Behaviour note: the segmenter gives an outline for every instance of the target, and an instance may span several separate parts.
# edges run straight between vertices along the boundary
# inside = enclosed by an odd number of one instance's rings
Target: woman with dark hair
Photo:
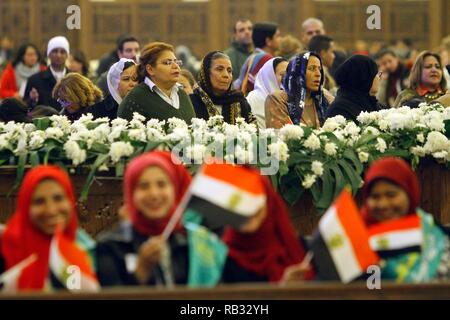
[[[287,124],[293,124],[298,125],[301,123],[311,127],[319,128],[323,124],[328,106],[334,99],[330,93],[323,89],[324,77],[321,59],[319,55],[313,52],[305,52],[299,54],[289,62],[286,73],[283,80],[282,89],[274,92],[273,94],[267,96],[265,103],[266,127],[279,129]]]
[[[68,60],[68,70],[71,72],[75,72],[80,74],[86,77],[89,77],[89,64],[87,59],[85,55],[82,51],[78,50],[73,53],[70,54]]]
[[[188,188],[192,178],[184,165],[173,163],[171,153],[163,151],[154,151],[139,156],[133,159],[126,168],[124,179],[124,201],[128,219],[124,220],[118,227],[100,235],[97,248],[98,274],[100,282],[103,286],[161,285],[186,284],[188,277],[188,241],[186,230],[178,220],[173,232],[166,241],[162,238],[162,234]]]
[[[441,62],[441,58],[439,54],[426,51],[423,51],[417,58],[410,72],[409,87],[401,92],[394,103],[394,107],[399,107],[404,105],[408,105],[412,107],[417,107],[419,103],[424,102],[428,103],[439,98],[445,94],[447,87],[447,82],[444,76],[444,67]]]
[[[35,44],[27,43],[20,47],[13,61],[9,63],[4,71],[0,80],[0,98],[4,98],[13,97],[18,99],[22,98],[25,91],[26,83],[29,77],[41,71],[46,70],[45,66],[41,64],[41,55]]]
[[[378,91],[381,76],[381,72],[378,71],[378,67],[374,60],[367,56],[361,55],[353,55],[342,64],[337,70],[335,76],[335,80],[339,87],[336,98],[330,105],[326,114],[327,118],[342,115],[347,119],[356,122],[359,114],[364,111],[368,112],[377,111],[384,108],[375,97]]]
[[[196,116],[206,120],[215,115],[222,115],[227,123],[235,124],[238,117],[244,118],[247,123],[256,123],[256,119],[251,112],[251,108],[241,91],[232,90],[232,69],[231,62],[228,56],[222,52],[218,51],[214,51],[209,53],[204,57],[198,77],[198,86],[190,97],[195,110]]]
[[[426,282],[437,279],[447,279],[450,275],[450,242],[443,228],[436,224],[431,214],[425,212],[419,207],[420,201],[420,187],[417,177],[408,164],[400,158],[387,157],[374,162],[366,172],[363,190],[363,202],[362,215],[369,228],[369,233],[372,237],[371,245],[383,260],[381,278],[399,282]],[[391,247],[385,232],[395,230],[394,226],[407,226],[410,231],[407,236],[398,235],[396,243]],[[405,242],[410,244],[404,248],[398,246]],[[418,234],[416,229],[420,230]]]
[[[177,82],[180,78],[182,61],[176,58],[174,51],[173,46],[162,42],[153,42],[144,47],[139,60],[138,71],[138,79],[139,83],[123,100],[118,109],[118,116],[131,121],[134,112],[141,114],[148,120],[154,118],[160,120],[167,120],[173,117],[178,118],[190,123],[191,119],[195,117],[195,113],[191,102],[188,96]]]
[[[285,58],[279,57],[275,57],[265,63],[256,77],[254,90],[250,92],[246,98],[250,105],[253,113],[257,119],[259,128],[266,128],[265,113],[265,101],[268,95],[273,93],[277,90],[279,90],[289,62]]]

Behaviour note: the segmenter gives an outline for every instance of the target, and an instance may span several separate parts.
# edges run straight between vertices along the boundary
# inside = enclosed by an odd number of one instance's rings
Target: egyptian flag
[[[190,196],[185,213],[191,215],[198,213],[203,219],[202,224],[211,229],[216,229],[226,225],[230,225],[237,228],[246,222],[248,218],[257,213],[264,205],[266,201],[265,191],[258,172],[230,164],[222,164],[214,163],[212,164],[205,164],[202,169],[195,177],[189,189]]]
[[[415,214],[400,218],[391,220],[373,225],[368,230],[370,238],[369,240],[371,248],[376,251],[383,258],[390,257],[411,252],[420,252],[422,243],[424,239],[422,230],[420,217],[416,214]]]
[[[60,230],[58,229],[53,237],[50,247],[49,262],[50,276],[54,279],[58,280],[62,287],[69,289],[71,291],[99,291],[100,286],[92,267],[92,261],[88,254],[75,243],[66,239]]]
[[[36,261],[37,257],[36,253],[31,255],[17,264],[0,275],[0,289],[4,292],[8,292],[10,293],[19,291],[19,279],[22,275],[22,271]]]
[[[319,226],[310,244],[310,250],[314,253],[313,263],[316,269],[318,278],[322,280],[339,280],[346,284],[364,274],[369,266],[377,264],[379,260],[378,256],[369,245],[369,234],[349,191],[344,189],[340,195],[319,221]]]

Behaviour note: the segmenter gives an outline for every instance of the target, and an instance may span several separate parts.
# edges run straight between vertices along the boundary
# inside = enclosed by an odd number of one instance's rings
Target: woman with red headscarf
[[[17,290],[44,290],[48,285],[61,288],[62,283],[57,283],[56,278],[50,276],[49,265],[49,254],[52,238],[58,228],[62,228],[62,236],[70,242],[77,243],[77,247],[86,253],[94,248],[94,243],[85,232],[78,228],[78,224],[74,191],[68,175],[60,168],[53,166],[39,166],[27,172],[18,194],[16,211],[7,224],[3,234],[0,239],[0,261],[0,273],[13,267],[35,253],[36,259],[22,271],[17,284]],[[86,258],[90,261],[87,254]]]
[[[283,201],[273,188],[269,180],[265,177],[261,176],[267,198],[266,205],[253,217],[237,230],[227,226],[221,239],[228,245],[228,257],[223,272],[222,281],[226,283],[241,282],[258,282],[262,281],[277,282],[281,281],[287,268],[302,262],[305,256],[305,251],[296,237],[285,205]],[[307,271],[305,278],[310,279],[312,274]]]
[[[450,243],[442,228],[435,223],[433,217],[419,208],[420,198],[420,186],[416,176],[408,164],[403,159],[387,157],[374,162],[367,171],[363,191],[364,205],[362,209],[362,214],[369,228],[369,233],[385,230],[388,222],[392,227],[395,222],[405,222],[408,217],[408,224],[413,225],[415,220],[424,235],[420,245],[420,252],[396,252],[379,253],[383,259],[382,265],[382,278],[402,282],[423,282],[443,277],[448,278],[450,274]]]
[[[154,285],[186,284],[188,268],[188,252],[186,232],[179,222],[170,237],[165,242],[161,236],[188,187],[192,178],[182,164],[173,163],[170,152],[154,151],[137,157],[131,161],[127,167],[124,178],[124,196],[125,206],[129,219],[120,224],[117,229],[100,236],[97,248],[98,276],[101,284],[105,286],[146,284]]]

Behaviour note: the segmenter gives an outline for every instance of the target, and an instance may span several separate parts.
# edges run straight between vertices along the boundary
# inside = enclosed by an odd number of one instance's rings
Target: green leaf
[[[346,149],[343,154],[343,157],[351,161],[353,165],[353,166],[356,170],[357,174],[361,175],[364,170],[363,164],[361,162],[355,151],[351,149]]]
[[[47,117],[43,117],[45,118],[41,118],[33,119],[33,122],[37,129],[43,131],[50,127],[51,123],[50,119]]]
[[[21,184],[24,174],[25,170],[25,166],[27,162],[28,153],[23,153],[21,154],[20,154],[18,159],[16,175],[16,179],[12,188],[8,194],[8,196],[12,194],[11,193],[16,191],[19,187]]]
[[[90,151],[102,154],[107,154],[109,151],[109,149],[107,145],[96,142],[94,142],[91,147],[91,149]]]
[[[149,141],[145,147],[143,152],[147,152],[155,149],[163,142],[158,141]]]
[[[342,160],[337,163],[340,165],[343,170],[344,175],[346,176],[347,180],[351,186],[352,192],[354,196],[360,187],[362,183],[362,179],[360,175],[358,175],[356,171],[352,168],[352,166],[348,164],[345,160]]]
[[[124,161],[119,161],[116,165],[115,169],[116,173],[116,177],[122,177],[124,175],[125,165]]]
[[[335,184],[334,182],[334,190],[333,201],[339,195],[342,190],[348,183],[343,175],[341,170],[337,164],[335,163],[331,163],[329,169],[333,172]]]
[[[38,166],[40,164],[40,160],[39,156],[38,151],[33,151],[30,153],[30,157],[29,161],[32,167]]]
[[[50,145],[44,149],[46,149],[46,152],[44,156],[43,163],[43,164],[47,165],[48,164],[48,160],[51,152],[53,150],[56,148],[56,145]]]
[[[83,187],[80,198],[80,201],[83,201],[87,199],[87,196],[90,188],[93,182],[95,174],[98,168],[109,158],[109,154],[101,154],[97,156],[96,160],[92,166],[89,174],[86,179],[86,181]]]
[[[334,180],[329,169],[324,168],[324,172],[322,176],[319,178],[321,183],[321,189],[319,195],[318,201],[314,205],[319,209],[327,209],[331,204],[334,198],[333,197],[334,194],[333,191]]]

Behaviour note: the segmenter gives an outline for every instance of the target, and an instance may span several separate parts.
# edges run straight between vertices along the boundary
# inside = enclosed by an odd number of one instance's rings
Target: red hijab
[[[125,203],[132,223],[135,229],[140,233],[146,236],[153,236],[160,235],[163,231],[188,188],[191,181],[191,177],[189,173],[183,165],[174,163],[170,152],[162,151],[154,151],[139,156],[132,160],[127,167],[124,178],[124,191]],[[135,207],[133,203],[133,194],[140,176],[144,170],[152,166],[156,166],[163,170],[169,177],[174,186],[175,194],[175,201],[165,218],[158,220],[150,220],[144,217]],[[173,232],[175,232],[183,230],[181,223],[179,221]]]
[[[286,268],[294,264],[300,263],[305,256],[305,252],[295,235],[286,206],[281,198],[274,190],[269,180],[265,177],[261,176],[267,197],[267,215],[264,221],[258,230],[254,233],[241,233],[228,226],[223,235],[224,242],[228,245],[229,251],[229,256],[239,264],[243,268],[261,276],[266,276],[272,282],[280,281]]]
[[[48,268],[49,250],[52,237],[43,233],[39,230],[31,223],[29,210],[33,194],[38,184],[44,180],[50,179],[59,183],[64,189],[72,207],[68,223],[62,234],[70,241],[75,241],[76,232],[78,223],[76,209],[75,207],[76,203],[73,188],[68,175],[61,169],[55,166],[39,166],[30,170],[26,175],[23,181],[18,194],[17,201],[16,210],[7,225],[1,241],[1,252],[6,264],[6,269],[11,268],[34,253],[37,253],[37,260],[25,269],[20,276],[18,285],[19,289],[43,289],[49,272]]]
[[[370,225],[377,222],[370,215],[366,202],[369,195],[370,188],[372,187],[374,182],[380,179],[386,180],[393,183],[403,189],[408,194],[410,205],[408,212],[408,214],[415,214],[420,202],[420,186],[416,175],[407,162],[399,158],[391,157],[385,157],[374,162],[370,167],[366,173],[363,189],[363,197],[364,205],[362,209],[362,215],[368,225]]]

